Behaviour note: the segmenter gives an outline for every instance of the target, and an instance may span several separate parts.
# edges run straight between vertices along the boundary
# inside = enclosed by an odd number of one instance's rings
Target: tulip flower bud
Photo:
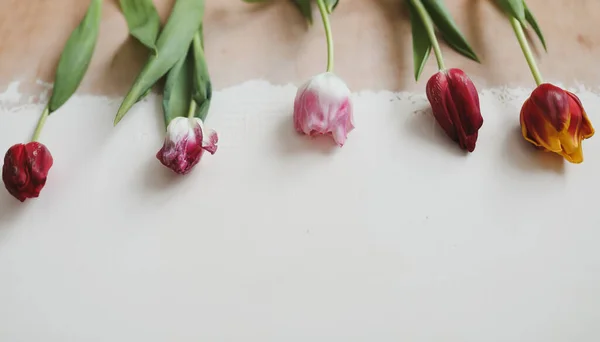
[[[572,93],[545,82],[537,87],[523,105],[520,115],[520,120],[523,137],[532,144],[545,150],[562,155],[566,160],[572,163],[579,163],[583,162],[582,140],[594,136],[594,130],[588,118],[578,97]]]
[[[187,174],[200,160],[205,150],[213,155],[217,149],[218,137],[216,131],[204,129],[202,121],[197,118],[175,117],[168,125],[163,147],[158,152],[156,156],[162,164],[179,174]]]
[[[476,89],[469,77],[461,69],[451,68],[451,69],[439,71],[430,78],[426,86],[426,95],[431,105],[433,114],[436,120],[449,137],[454,141],[458,143],[461,148],[470,152],[474,151],[478,135],[478,131],[483,124],[483,119],[481,114],[478,94]]]
[[[331,135],[336,143],[340,146],[344,145],[348,133],[354,128],[353,121],[353,113],[352,104],[350,98],[351,92],[344,82],[338,77],[330,72],[326,72],[313,77],[298,89],[295,100],[293,116],[295,129],[300,133],[312,136],[319,135]]]
[[[5,156],[2,171],[2,179],[8,192],[23,203],[28,198],[34,198],[38,197],[46,182],[49,170],[53,164],[53,159],[49,151],[46,146],[38,142],[30,142],[26,144],[16,144],[9,148]]]

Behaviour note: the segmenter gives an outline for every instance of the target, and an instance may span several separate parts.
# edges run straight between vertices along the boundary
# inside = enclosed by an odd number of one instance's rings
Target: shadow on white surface
[[[565,160],[558,154],[541,151],[536,148],[522,137],[521,128],[517,125],[510,130],[506,135],[506,139],[504,143],[505,150],[502,156],[503,160],[509,165],[514,168],[526,172],[544,171],[555,172],[559,174],[564,174],[565,170]]]
[[[427,145],[436,147],[445,153],[450,153],[456,156],[464,157],[469,153],[463,150],[453,141],[448,137],[438,125],[433,116],[431,108],[428,106],[409,114],[407,119],[403,119],[400,124],[405,133],[419,141],[418,145]]]
[[[334,153],[341,149],[334,141],[332,137],[328,136],[317,136],[311,137],[297,132],[293,127],[292,114],[278,118],[277,135],[278,139],[277,144],[279,147],[279,152],[283,155],[293,156],[299,154],[312,154],[316,153],[325,155]],[[353,132],[349,132],[349,139],[350,137]]]
[[[58,161],[41,198],[21,203],[0,188],[0,341],[239,341],[418,342],[441,341],[539,341],[552,342],[597,340],[599,315],[600,257],[597,246],[600,222],[594,201],[600,139],[591,139],[584,148],[590,159],[575,167],[554,154],[539,152],[519,136],[516,106],[495,94],[481,96],[486,115],[476,153],[465,153],[445,135],[426,107],[424,96],[366,92],[355,96],[357,129],[349,134],[348,143],[340,150],[329,137],[312,139],[294,132],[289,108],[296,89],[254,82],[216,94],[209,123],[222,137],[217,154],[204,157],[191,173],[181,177],[162,165],[154,156],[162,144],[159,99],[153,96],[140,104],[116,130],[109,130],[116,104],[74,97],[72,109],[55,116],[43,135]],[[0,131],[0,146],[8,146],[29,132],[39,112],[26,112],[5,116]],[[592,96],[589,113],[600,111],[600,100]],[[89,133],[81,127],[100,127]]]
[[[25,212],[25,206],[29,203],[22,203],[10,195],[2,185],[0,192],[0,249],[5,239],[8,239],[14,230],[17,218]]]
[[[3,185],[0,190],[0,229],[10,226],[10,222],[14,220],[23,210],[25,205],[33,199],[29,199],[24,203],[22,203],[10,195],[4,187]]]
[[[148,158],[141,171],[143,175],[140,187],[143,192],[160,192],[184,182],[187,177],[194,172],[196,168],[201,168],[202,160],[200,162],[190,174],[186,175],[179,175],[174,172],[160,163],[159,159],[155,158]]]

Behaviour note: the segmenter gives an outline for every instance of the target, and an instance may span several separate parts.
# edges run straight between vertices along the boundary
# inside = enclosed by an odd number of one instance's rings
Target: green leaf
[[[212,99],[206,99],[202,104],[197,106],[196,109],[194,116],[201,119],[203,122],[205,121],[209,111],[211,100]],[[211,91],[210,87],[209,89],[209,93]]]
[[[156,42],[160,29],[160,18],[152,0],[120,0],[120,5],[127,22],[130,34],[134,37],[141,43],[153,51],[154,55],[157,53]]]
[[[529,9],[526,4],[527,3],[523,3],[525,7],[525,18],[527,21],[532,27],[536,34],[540,40],[545,51],[547,52],[547,48],[545,39],[539,26],[533,14]]]
[[[339,2],[339,0],[324,0],[325,2],[326,7],[329,14],[331,14],[338,4]]]
[[[151,93],[152,88],[148,88],[147,90],[146,88],[146,92],[145,90],[140,97],[136,102],[138,102],[142,100],[146,97]]]
[[[473,60],[479,63],[479,59],[454,21],[450,13],[442,0],[422,0],[422,2],[437,28],[446,42],[456,51],[464,56]]]
[[[418,81],[424,67],[432,49],[432,45],[427,34],[425,26],[421,18],[412,4],[413,3],[407,2],[409,10],[411,25],[413,48],[413,54],[414,72],[415,80]]]
[[[203,29],[201,25],[192,42],[193,59],[192,88],[192,99],[196,102],[198,109],[195,114],[198,117],[204,121],[208,113],[212,96],[212,87],[203,48]]]
[[[48,104],[49,112],[52,113],[58,109],[73,95],[80,84],[87,70],[93,54],[96,44],[100,26],[102,10],[102,0],[92,0],[85,16],[78,26],[71,34],[61,54],[58,64],[53,92]]]
[[[166,128],[172,119],[178,117],[186,117],[189,113],[189,109],[192,98],[192,92],[191,75],[193,70],[192,57],[191,59],[192,51],[190,47],[189,53],[180,59],[168,73],[167,76],[163,94],[163,100],[162,104],[165,123]]]
[[[140,98],[140,100],[146,97],[151,92],[151,88],[148,89],[144,92]]]
[[[313,21],[312,12],[311,1],[309,0],[292,0],[294,3],[298,8],[307,21],[309,25],[312,25]]]
[[[199,30],[204,11],[204,0],[177,0],[174,6],[171,14],[157,41],[157,46],[158,54],[150,56],[148,61],[136,79],[132,87],[122,103],[118,111],[114,121],[115,126],[121,120],[146,90],[150,88],[172,68],[187,52],[195,33]]]
[[[514,17],[526,28],[525,13],[525,5],[523,0],[496,0],[505,13],[509,16]]]

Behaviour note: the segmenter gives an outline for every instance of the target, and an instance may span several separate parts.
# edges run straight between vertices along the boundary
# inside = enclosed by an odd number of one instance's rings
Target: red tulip
[[[45,184],[49,170],[53,164],[53,159],[48,149],[43,144],[36,142],[30,142],[26,144],[17,144],[12,146],[7,152],[4,159],[4,163],[2,171],[2,179],[8,192],[23,203],[28,198],[37,198]]]
[[[440,71],[432,76],[427,83],[426,90],[427,97],[431,105],[434,117],[446,133],[451,139],[459,144],[461,148],[470,152],[474,151],[478,135],[478,131],[484,122],[481,114],[478,94],[476,89],[469,77],[460,69],[453,68]]]
[[[521,110],[520,120],[523,137],[528,141],[538,147],[550,152],[554,152],[561,155],[568,161],[572,163],[583,163],[582,140],[594,136],[594,130],[578,97],[572,93],[548,83],[543,83],[536,88],[525,102]]]

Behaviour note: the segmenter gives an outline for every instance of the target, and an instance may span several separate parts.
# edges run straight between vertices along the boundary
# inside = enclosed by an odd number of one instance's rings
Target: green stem
[[[192,99],[190,102],[189,110],[188,114],[188,118],[194,118],[197,106],[196,102]]]
[[[410,0],[421,19],[425,27],[436,58],[439,70],[444,70],[445,66],[439,43],[436,36],[433,22],[421,0]]]
[[[44,110],[39,119],[36,128],[32,137],[32,141],[38,141],[39,137],[44,126],[47,118],[49,115],[49,107],[47,106]]]
[[[332,33],[330,24],[329,15],[325,5],[324,0],[317,0],[317,3],[321,16],[325,31],[327,42],[327,51],[328,55],[327,62],[327,72],[333,72],[334,62],[334,50]]]
[[[515,17],[511,17],[510,21],[516,36],[526,60],[537,85],[543,84],[543,79],[541,74],[537,66],[535,59],[528,43],[521,24]]]

